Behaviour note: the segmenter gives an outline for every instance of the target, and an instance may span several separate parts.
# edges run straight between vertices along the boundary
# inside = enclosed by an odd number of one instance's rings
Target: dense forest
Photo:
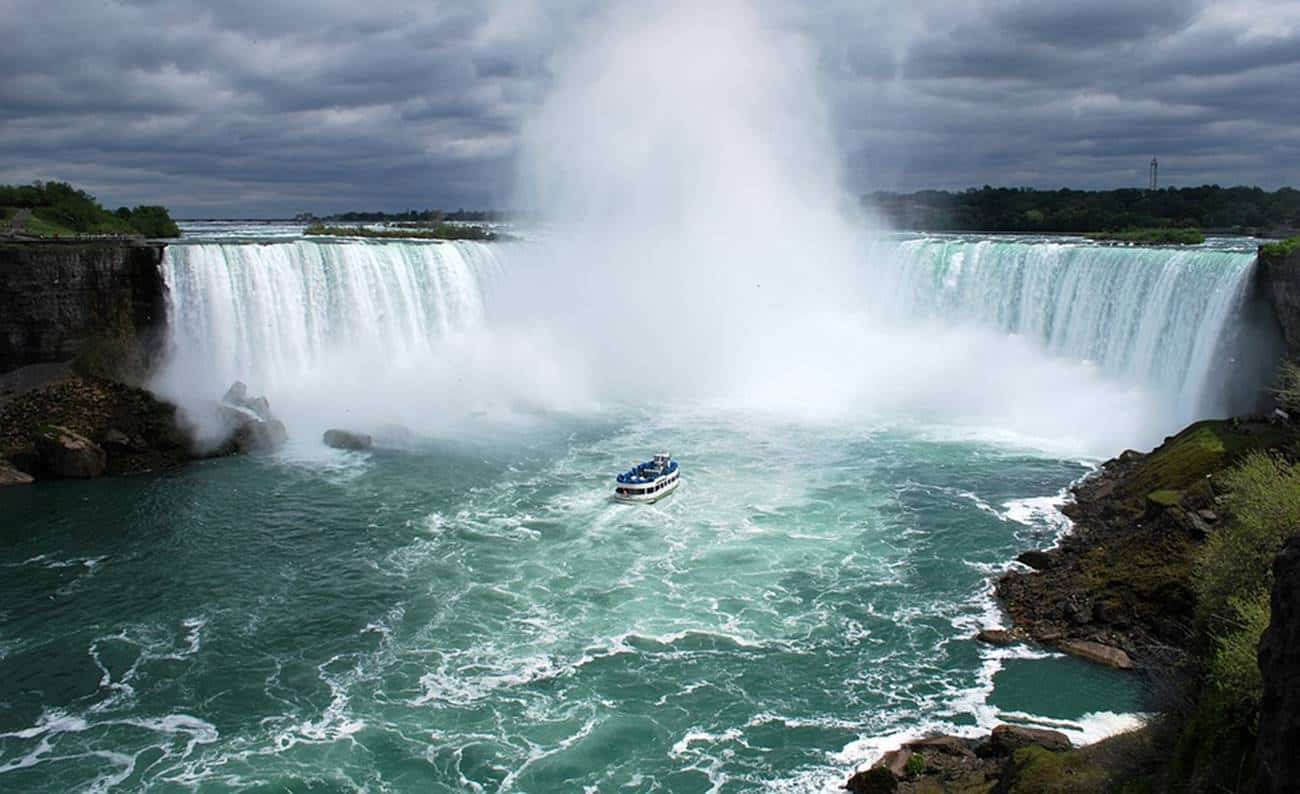
[[[107,210],[91,195],[66,183],[51,181],[22,186],[0,185],[0,230],[36,237],[61,237],[83,235],[142,235],[148,237],[180,237],[180,231],[164,206],[142,205],[132,208],[122,207],[114,211]]]
[[[958,192],[922,191],[907,194],[878,192],[862,196],[863,203],[880,211],[891,224],[899,228],[939,231],[1034,232],[1068,232],[1083,233],[1155,228],[1198,228],[1210,231],[1285,236],[1300,228],[1300,190],[1286,187],[1270,193],[1259,188],[1207,186],[1192,188],[1167,188],[1158,190],[1126,189],[1095,191],[981,187]]]

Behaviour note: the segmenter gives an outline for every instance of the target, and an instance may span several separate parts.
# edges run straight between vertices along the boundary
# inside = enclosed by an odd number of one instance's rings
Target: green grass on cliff
[[[1296,236],[1285,240],[1260,246],[1259,253],[1264,256],[1282,258],[1290,255],[1300,250],[1300,236]]]
[[[1191,425],[1165,442],[1146,457],[1125,484],[1125,495],[1131,499],[1141,499],[1159,491],[1184,491],[1253,450],[1269,448],[1290,439],[1295,433],[1287,427],[1258,423],[1248,423],[1231,420],[1208,420]]]
[[[132,208],[122,207],[112,212],[101,206],[93,196],[66,183],[47,182],[24,186],[0,185],[0,209],[3,213],[0,232],[13,231],[27,236],[48,237],[71,237],[83,235],[142,235],[150,237],[180,237],[180,231],[164,207],[143,205]]]

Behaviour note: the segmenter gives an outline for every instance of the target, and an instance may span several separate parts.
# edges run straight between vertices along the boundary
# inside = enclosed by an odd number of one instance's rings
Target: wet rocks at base
[[[200,444],[195,418],[143,389],[114,380],[82,374],[66,369],[45,374],[38,383],[8,375],[5,383],[18,384],[0,392],[0,486],[28,484],[47,479],[85,479],[169,468],[197,458],[275,449],[287,439],[285,427],[272,413],[265,397],[251,398],[242,382],[234,385],[223,400],[209,407],[219,431],[214,440]]]

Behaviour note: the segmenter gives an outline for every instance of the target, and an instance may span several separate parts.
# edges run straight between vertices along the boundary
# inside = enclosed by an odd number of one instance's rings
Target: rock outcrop
[[[356,451],[370,450],[374,443],[373,439],[370,435],[338,429],[329,429],[323,435],[323,441],[327,446],[338,449]]]
[[[284,424],[272,414],[268,400],[265,396],[249,397],[247,385],[237,380],[227,391],[222,401],[214,407],[222,427],[221,440],[216,447],[207,451],[207,455],[221,455],[274,450],[283,445],[289,436]]]
[[[49,441],[39,442],[47,429],[61,428],[97,446],[105,455],[105,466],[102,472],[108,476],[171,467],[191,458],[188,438],[178,426],[175,407],[156,398],[147,391],[104,379],[88,378],[67,371],[42,385],[26,388],[15,394],[0,394],[0,461],[7,459],[13,467],[38,479],[52,476],[78,476],[52,470],[48,462],[59,453],[48,447]],[[47,444],[43,459],[38,443]]]
[[[1300,778],[1300,680],[1300,534],[1290,540],[1274,562],[1274,584],[1271,600],[1271,622],[1261,641],[1258,658],[1264,686],[1256,744],[1257,790],[1262,794],[1278,794],[1295,791]]]
[[[1286,347],[1286,355],[1293,361],[1300,360],[1300,245],[1275,244],[1263,246],[1259,249],[1257,275],[1259,287],[1272,307]]]
[[[88,479],[103,475],[107,467],[107,456],[103,448],[89,439],[65,427],[52,425],[41,427],[33,437],[38,463],[42,472],[60,478],[73,478]]]
[[[18,469],[11,464],[0,458],[0,487],[16,485],[30,484],[34,482],[34,478],[26,473]]]
[[[93,368],[102,355],[137,357],[143,370],[159,352],[162,325],[165,321],[165,287],[160,268],[164,246],[129,240],[74,242],[0,242],[0,373],[35,363],[67,361],[84,354]]]
[[[856,772],[843,787],[855,794],[894,792],[898,794],[938,794],[943,791],[964,794],[1038,794],[1042,792],[1101,792],[1117,790],[1116,784],[1133,776],[1147,759],[1151,732],[1142,730],[1121,734],[1076,749],[1065,735],[1056,731],[999,724],[989,736],[978,740],[945,735],[909,742],[883,756],[869,769]]]

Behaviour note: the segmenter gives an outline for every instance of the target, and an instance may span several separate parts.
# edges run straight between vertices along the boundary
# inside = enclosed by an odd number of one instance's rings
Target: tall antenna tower
[[[1158,190],[1158,164],[1157,160],[1154,156],[1150,163],[1150,169],[1149,190],[1154,191]]]

